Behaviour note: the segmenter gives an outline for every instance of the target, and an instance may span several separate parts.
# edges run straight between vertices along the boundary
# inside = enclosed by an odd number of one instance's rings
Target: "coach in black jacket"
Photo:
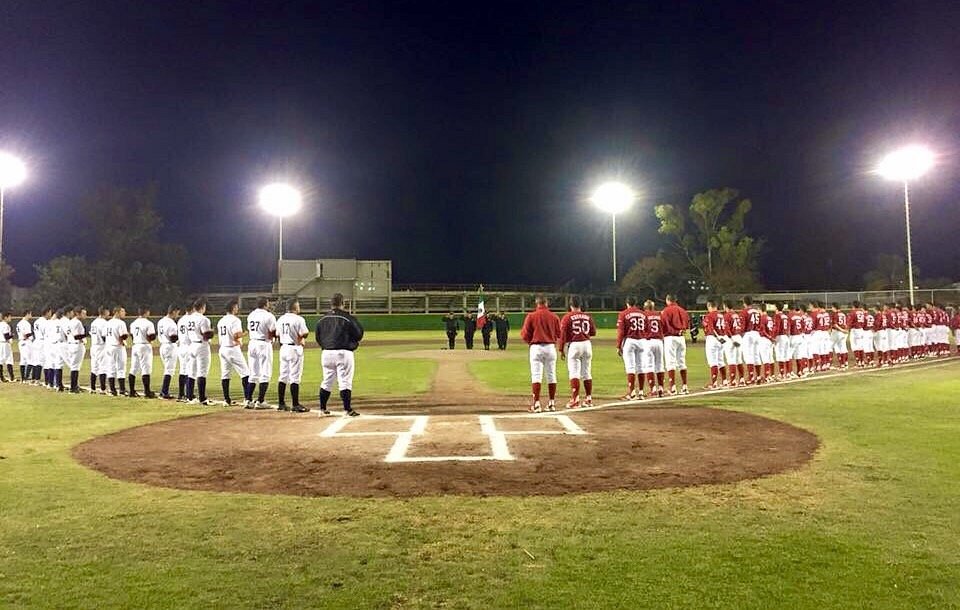
[[[321,414],[328,415],[327,404],[331,395],[334,378],[336,378],[345,413],[350,416],[360,415],[351,406],[353,377],[354,373],[354,353],[363,337],[364,331],[357,319],[343,310],[344,299],[342,294],[338,293],[331,298],[332,310],[321,316],[316,325],[316,340],[322,349],[322,358],[323,378],[319,395]]]

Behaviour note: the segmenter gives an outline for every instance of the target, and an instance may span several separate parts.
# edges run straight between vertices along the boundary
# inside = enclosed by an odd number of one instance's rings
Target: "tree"
[[[186,251],[182,246],[162,242],[159,237],[162,220],[154,208],[156,190],[152,187],[137,190],[108,187],[82,199],[83,218],[97,220],[83,229],[98,246],[96,261],[92,262],[81,256],[62,256],[36,267],[39,279],[33,290],[34,305],[80,302],[92,306],[104,304],[148,305],[157,310],[182,299],[182,285],[185,271]]]
[[[745,219],[752,207],[750,199],[739,199],[739,192],[731,188],[709,190],[695,195],[686,210],[671,204],[663,204],[655,207],[655,213],[660,222],[659,232],[671,238],[676,252],[680,255],[691,278],[709,286],[711,290],[718,293],[755,291],[761,286],[757,276],[757,266],[763,243],[747,234],[744,225]]]
[[[687,291],[687,283],[689,276],[683,262],[679,257],[666,255],[661,251],[655,256],[645,257],[636,262],[623,277],[620,283],[620,291],[627,293],[662,300],[665,295],[671,293],[676,295]]]
[[[904,258],[898,255],[882,253],[874,257],[874,267],[863,276],[864,282],[864,289],[868,291],[899,290],[908,288],[907,273],[907,268]],[[914,264],[914,272],[917,273],[917,268]]]

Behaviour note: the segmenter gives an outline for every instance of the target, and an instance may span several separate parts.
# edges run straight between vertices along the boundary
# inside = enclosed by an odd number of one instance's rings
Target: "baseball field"
[[[506,352],[441,351],[442,333],[372,332],[357,354],[356,419],[192,406],[168,402],[57,393],[18,384],[0,385],[0,606],[67,608],[556,608],[560,607],[941,608],[960,606],[960,358],[930,360],[879,370],[826,374],[804,381],[539,416],[524,414],[529,379],[524,346],[514,342]],[[612,403],[623,390],[623,373],[609,331],[602,331],[594,349],[595,402]],[[319,351],[308,349],[302,395],[315,404],[319,378]],[[707,382],[702,349],[696,344],[688,352],[693,390]],[[209,394],[221,397],[215,357]],[[569,395],[561,362],[561,403]]]

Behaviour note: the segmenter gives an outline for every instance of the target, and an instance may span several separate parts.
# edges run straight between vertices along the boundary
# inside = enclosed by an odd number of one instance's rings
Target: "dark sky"
[[[33,281],[31,265],[62,253],[90,251],[76,235],[76,201],[101,184],[157,184],[166,237],[189,246],[193,286],[269,283],[274,279],[276,228],[256,207],[256,189],[268,179],[285,176],[307,190],[306,211],[284,226],[287,258],[348,257],[393,259],[396,282],[575,283],[603,285],[610,275],[609,219],[594,212],[584,200],[600,179],[618,175],[641,189],[639,205],[618,221],[621,268],[660,247],[652,205],[685,202],[698,190],[734,186],[754,201],[750,229],[767,239],[762,279],[772,288],[856,287],[875,252],[903,252],[902,190],[868,173],[883,151],[911,140],[926,143],[940,154],[937,170],[913,186],[914,253],[922,276],[960,274],[960,2],[513,2],[509,3],[149,2],[6,0],[0,4],[0,145],[27,158],[32,179],[8,195],[5,250],[21,284]]]

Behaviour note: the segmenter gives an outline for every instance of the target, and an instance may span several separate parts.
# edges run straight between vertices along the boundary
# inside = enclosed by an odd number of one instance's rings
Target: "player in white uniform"
[[[160,398],[168,400],[172,399],[169,393],[171,380],[177,369],[178,330],[176,321],[180,314],[180,309],[175,305],[170,305],[165,316],[158,321],[156,329],[160,344],[160,356],[164,369],[164,375],[160,394]]]
[[[229,406],[235,405],[230,396],[230,378],[232,373],[236,373],[241,380],[245,404],[249,404],[252,399],[252,387],[249,382],[249,369],[242,352],[242,338],[244,334],[243,325],[237,314],[239,310],[238,300],[234,299],[227,304],[224,316],[217,323],[217,333],[219,344],[218,354],[220,362],[221,378],[221,384],[225,403]]]
[[[13,338],[13,329],[11,326],[12,314],[9,312],[3,312],[0,316],[0,382],[5,383],[15,381],[13,362],[12,342]],[[4,374],[4,367],[9,374],[9,381]]]
[[[18,322],[16,328],[17,332],[20,363],[21,383],[29,383],[33,376],[32,352],[33,346],[33,337],[32,310],[27,309],[24,314],[23,318]]]
[[[127,363],[126,342],[129,335],[127,326],[124,320],[127,311],[121,306],[116,306],[113,311],[113,316],[106,325],[106,345],[104,353],[104,359],[111,395],[118,396],[117,386],[119,382],[119,395],[126,395],[126,367]]]
[[[156,332],[153,322],[149,320],[150,312],[149,307],[141,306],[138,312],[138,318],[132,322],[129,329],[132,341],[130,364],[128,377],[129,387],[129,397],[134,398],[140,397],[135,389],[137,374],[141,377],[144,388],[144,397],[150,399],[157,398],[151,389],[151,378],[153,366],[153,354],[152,343],[156,338]]]
[[[179,373],[177,401],[186,402],[193,399],[193,388],[190,379],[193,374],[193,354],[190,345],[190,331],[191,322],[195,323],[192,317],[194,311],[192,305],[186,308],[185,313],[177,320]]]
[[[209,374],[211,355],[210,342],[213,332],[210,320],[205,314],[207,306],[206,300],[202,298],[196,301],[193,306],[192,323],[188,331],[191,344],[192,358],[192,377],[188,381],[191,396],[193,388],[190,381],[195,381],[198,399],[191,399],[191,403],[209,406],[213,404],[207,397],[206,392],[207,378]]]
[[[31,352],[34,369],[34,375],[33,379],[34,385],[46,385],[49,378],[49,372],[46,367],[45,356],[45,328],[53,309],[48,306],[41,311],[41,315],[34,321],[33,328],[33,344]],[[43,380],[41,383],[41,370],[43,374]]]
[[[106,394],[106,386],[107,370],[105,354],[106,347],[107,325],[112,312],[108,307],[100,306],[98,310],[98,317],[91,322],[89,332],[91,341],[90,354],[91,371],[90,388],[91,393],[97,392],[97,382],[99,379],[99,394]]]
[[[61,323],[61,327],[63,338],[63,359],[65,364],[70,371],[70,392],[76,394],[81,392],[79,384],[79,374],[86,351],[85,343],[86,331],[82,322],[86,317],[86,310],[81,307],[74,308],[70,307],[65,310],[65,317]]]
[[[292,411],[297,412],[306,412],[311,409],[302,406],[299,401],[299,392],[304,360],[303,353],[303,343],[309,332],[304,319],[299,315],[300,309],[298,299],[292,299],[287,306],[287,313],[283,314],[277,321],[277,334],[281,345],[280,353],[278,389],[278,410],[285,411],[290,409],[285,402],[285,396],[287,385],[289,385],[292,403]]]
[[[319,395],[321,416],[330,415],[327,405],[330,398],[334,380],[336,380],[346,416],[354,417],[360,414],[352,408],[352,386],[354,374],[354,353],[363,337],[363,328],[353,316],[343,310],[343,294],[335,293],[331,300],[332,310],[321,316],[316,325],[316,340],[323,350],[321,360],[323,371],[323,378]]]
[[[61,326],[61,322],[64,311],[60,309],[53,312],[49,320],[45,323],[44,346],[44,356],[45,366],[48,371],[48,390],[63,391],[62,378],[63,359],[61,345],[63,337]]]
[[[258,396],[256,401],[247,404],[245,408],[264,409],[272,409],[265,401],[267,389],[272,376],[273,352],[272,342],[276,335],[276,317],[266,309],[269,301],[264,297],[260,297],[257,302],[257,308],[247,316],[247,328],[250,338],[248,347],[249,379],[251,385],[258,384]]]

